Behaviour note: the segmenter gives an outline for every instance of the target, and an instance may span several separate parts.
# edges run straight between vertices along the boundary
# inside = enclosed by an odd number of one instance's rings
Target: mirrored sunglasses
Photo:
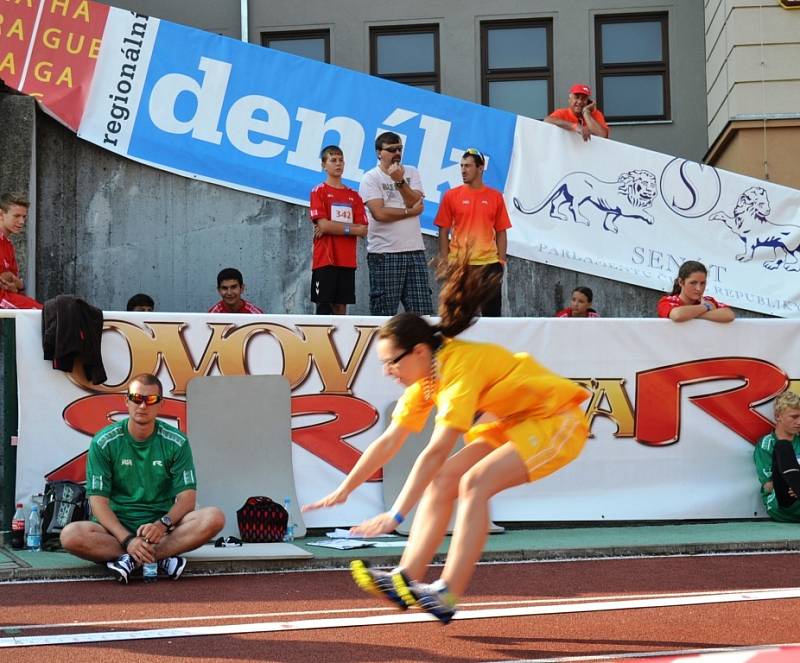
[[[153,394],[147,395],[130,392],[127,395],[128,400],[138,405],[144,403],[148,406],[154,405],[162,401],[162,396],[158,394]]]

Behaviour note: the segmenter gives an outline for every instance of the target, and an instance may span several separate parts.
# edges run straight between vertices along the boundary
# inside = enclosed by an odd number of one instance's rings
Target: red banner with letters
[[[109,11],[109,6],[85,0],[6,0],[0,4],[0,76],[9,86],[38,98],[48,111],[73,130],[77,131],[87,100]]]

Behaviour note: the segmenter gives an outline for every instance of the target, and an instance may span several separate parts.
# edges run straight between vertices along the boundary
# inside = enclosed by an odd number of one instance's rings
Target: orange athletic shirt
[[[470,246],[472,254],[469,263],[473,265],[483,265],[500,262],[496,241],[496,232],[510,228],[511,224],[501,191],[485,186],[474,190],[465,184],[445,192],[434,222],[436,226],[451,229],[450,242],[450,257],[454,256],[465,250]]]
[[[579,119],[574,113],[570,107],[555,109],[549,116],[558,119],[569,122],[576,126],[577,126]],[[608,136],[610,137],[610,129],[603,114],[599,110],[591,111],[592,118],[596,121],[608,132]]]

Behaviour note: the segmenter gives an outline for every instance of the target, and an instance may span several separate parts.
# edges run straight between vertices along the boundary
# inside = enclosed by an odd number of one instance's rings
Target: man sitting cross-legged
[[[127,583],[133,571],[148,562],[157,562],[160,573],[177,580],[187,563],[180,554],[198,547],[213,538],[224,526],[224,514],[216,507],[196,508],[196,479],[192,456],[187,437],[176,428],[156,419],[161,407],[162,386],[158,378],[151,374],[142,374],[131,379],[126,397],[129,418],[107,426],[94,436],[89,448],[86,473],[86,488],[94,520],[70,523],[61,533],[61,544],[69,552],[91,561],[104,562],[120,582]]]

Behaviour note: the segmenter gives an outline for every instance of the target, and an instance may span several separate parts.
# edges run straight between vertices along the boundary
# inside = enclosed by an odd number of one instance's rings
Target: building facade
[[[478,0],[406,0],[403,4],[386,0],[339,0],[292,3],[263,0],[233,0],[197,1],[113,0],[110,4],[237,38],[246,33],[248,41],[318,59],[347,68],[430,89],[451,96],[504,109],[538,119],[566,104],[569,87],[575,82],[588,83],[612,126],[613,140],[699,161],[708,148],[703,61],[705,56],[703,4],[695,0],[642,0],[611,3],[607,0],[496,0],[489,6]]]
[[[800,2],[789,0],[714,0],[705,3],[706,43],[706,66],[708,117],[708,151],[705,160],[713,166],[800,189],[800,171],[797,167],[797,155],[800,149]]]

